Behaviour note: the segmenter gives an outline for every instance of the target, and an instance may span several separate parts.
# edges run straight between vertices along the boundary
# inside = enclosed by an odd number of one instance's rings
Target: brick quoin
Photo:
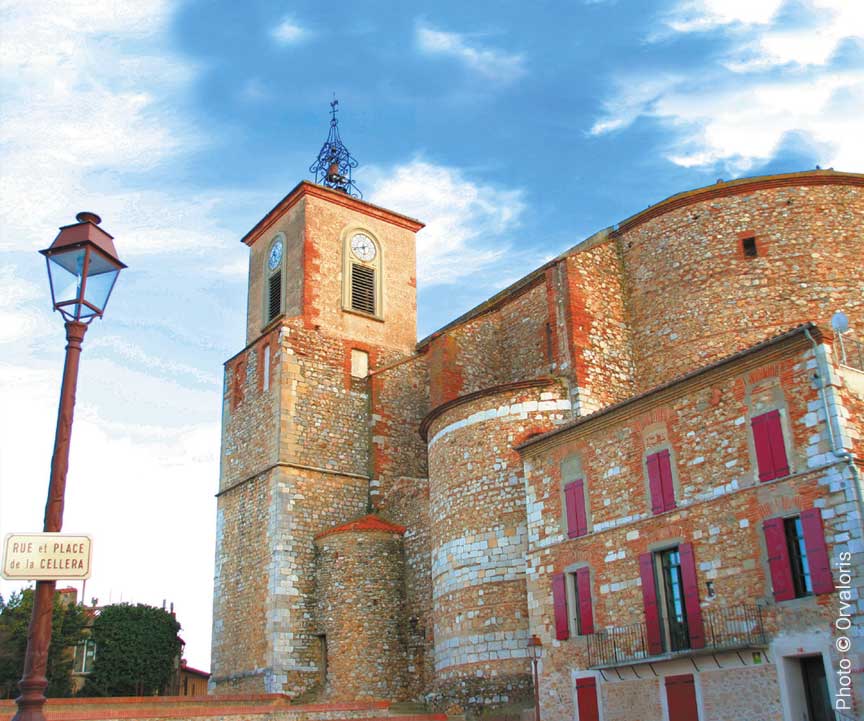
[[[836,698],[842,663],[861,670],[862,573],[853,573],[849,589],[839,583],[843,568],[864,569],[864,535],[858,490],[864,459],[864,372],[851,352],[864,337],[864,175],[821,170],[723,182],[672,196],[575,245],[429,336],[416,341],[416,235],[423,223],[312,183],[301,182],[243,238],[250,251],[246,347],[227,362],[218,507],[211,690],[218,695],[277,693],[327,704],[410,701],[470,717],[531,713],[533,691],[527,641],[534,634],[543,642],[540,706],[544,720],[576,719],[578,704],[606,721],[665,721],[682,677],[703,721],[777,721],[806,713],[802,656],[822,659],[829,697]],[[819,563],[830,562],[833,591],[823,568],[814,594],[800,576],[797,598],[777,601],[764,527],[790,529],[804,513],[808,543]],[[375,318],[345,307],[351,233],[370,235],[381,253],[379,314]],[[761,481],[752,419],[768,413],[788,464],[785,474]],[[285,238],[282,315],[265,323],[266,253],[278,232]],[[569,532],[564,486],[578,480],[584,509],[578,534]],[[672,618],[666,591],[679,560],[688,617]],[[663,454],[662,504],[652,506],[648,456]],[[840,602],[851,616],[852,651],[838,652]],[[369,378],[351,378],[351,348],[369,353]],[[862,711],[861,674],[853,674],[848,699],[850,719]],[[650,616],[657,608],[660,646],[640,647]],[[845,311],[852,330],[841,339],[830,328],[837,310]],[[590,602],[592,625],[580,635],[575,610]],[[270,352],[270,387],[263,388],[263,349]],[[650,571],[656,581],[648,599],[642,583]]]

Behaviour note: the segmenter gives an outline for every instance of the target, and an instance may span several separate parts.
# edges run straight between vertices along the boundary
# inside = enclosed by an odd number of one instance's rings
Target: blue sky
[[[427,334],[579,240],[677,192],[741,176],[825,167],[864,171],[861,119],[864,109],[864,6],[856,0],[702,0],[419,3],[220,2],[157,0],[0,0],[0,289],[6,311],[0,318],[0,534],[41,528],[64,346],[62,322],[51,314],[41,249],[83,208],[99,213],[129,268],[122,273],[104,321],[96,321],[87,336],[81,370],[64,531],[93,533],[96,557],[86,599],[175,602],[191,665],[208,668],[222,363],[244,345],[246,254],[238,238],[304,177],[327,134],[329,100],[338,94],[342,138],[360,164],[354,176],[366,199],[426,221],[418,240],[419,334]],[[18,586],[0,581],[0,594]]]

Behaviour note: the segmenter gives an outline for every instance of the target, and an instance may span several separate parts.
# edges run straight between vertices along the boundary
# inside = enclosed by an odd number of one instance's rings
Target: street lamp
[[[65,320],[67,343],[48,493],[43,526],[43,532],[59,532],[62,528],[65,488],[79,361],[84,336],[89,323],[96,317],[101,317],[120,270],[126,267],[117,257],[112,237],[98,226],[101,220],[97,214],[83,212],[76,215],[77,223],[59,228],[60,232],[48,249],[40,251],[46,258],[54,310],[59,311]],[[44,692],[48,684],[46,669],[51,636],[55,581],[37,581],[29,630],[23,677],[19,683],[21,694],[16,700],[18,710],[12,721],[43,721]]]
[[[542,640],[536,635],[532,635],[528,641],[528,648],[529,656],[531,660],[533,669],[534,696],[535,700],[535,721],[540,721],[539,681],[538,678],[538,664],[543,652]]]

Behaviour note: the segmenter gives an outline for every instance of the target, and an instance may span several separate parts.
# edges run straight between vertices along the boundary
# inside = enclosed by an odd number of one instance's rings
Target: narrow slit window
[[[741,240],[743,253],[745,257],[758,257],[758,251],[755,237],[746,237]]]
[[[262,349],[262,361],[263,365],[262,370],[262,384],[263,390],[268,390],[270,386],[270,353],[269,346],[265,345]]]

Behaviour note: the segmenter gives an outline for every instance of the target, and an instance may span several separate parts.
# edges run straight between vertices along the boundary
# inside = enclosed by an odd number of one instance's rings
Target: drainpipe
[[[859,523],[864,536],[864,505],[859,494],[860,477],[853,454],[837,444],[840,433],[839,427],[835,430],[834,426],[837,421],[829,410],[827,383],[830,373],[824,351],[817,343],[805,326],[804,333],[812,345],[817,365],[816,380],[818,384],[827,426],[829,433],[830,444],[832,453],[836,458],[845,461],[850,471],[852,492],[859,514]]]

